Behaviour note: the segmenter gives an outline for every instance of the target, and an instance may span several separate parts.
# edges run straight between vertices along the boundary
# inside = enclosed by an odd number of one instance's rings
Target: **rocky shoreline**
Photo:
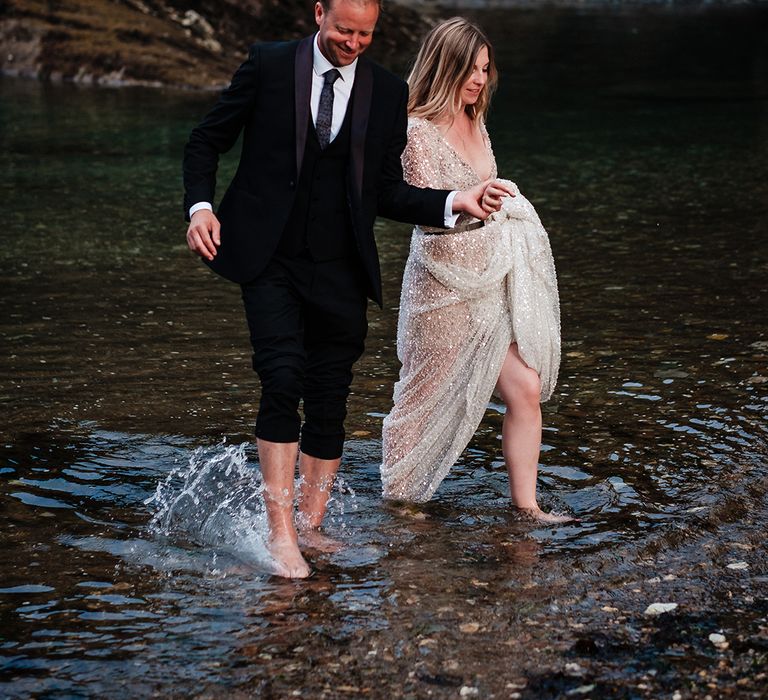
[[[233,70],[245,56],[248,45],[254,41],[297,38],[309,34],[314,28],[311,4],[302,0],[196,0],[182,3],[176,0],[96,0],[87,3],[80,0],[45,2],[41,0],[9,0],[0,7],[0,74],[48,81],[107,86],[175,87],[189,89],[219,89],[228,82]],[[426,26],[426,20],[415,10],[391,3],[381,17],[372,54],[380,60],[391,60],[401,52],[410,53]]]
[[[168,87],[197,90],[217,90],[227,84],[236,66],[245,58],[248,46],[255,41],[294,39],[310,34],[315,28],[311,0],[135,0],[8,0],[0,5],[0,75],[23,77],[39,80],[114,87],[125,86]],[[385,3],[370,54],[374,59],[402,71],[405,56],[413,56],[419,41],[435,17],[456,12],[471,12],[482,9],[559,12],[563,11],[697,13],[705,9],[755,6],[757,2],[734,0],[630,0],[621,4],[602,0],[487,0],[390,0]]]

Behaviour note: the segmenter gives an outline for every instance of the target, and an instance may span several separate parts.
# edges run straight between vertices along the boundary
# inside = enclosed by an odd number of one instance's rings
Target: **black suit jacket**
[[[240,283],[252,280],[264,269],[274,253],[292,207],[304,153],[310,114],[310,100],[313,63],[313,36],[299,41],[252,45],[248,57],[235,74],[232,81],[200,125],[193,130],[184,153],[185,216],[197,201],[214,201],[218,156],[231,148],[243,132],[242,153],[237,171],[218,208],[222,242],[210,267],[228,279]],[[421,189],[407,185],[402,178],[401,155],[406,143],[408,90],[405,82],[364,57],[359,57],[350,104],[352,111],[351,155],[347,175],[348,201],[358,252],[369,283],[368,295],[381,305],[381,278],[372,224],[378,214],[401,221],[439,227],[444,226],[444,207],[448,191]]]

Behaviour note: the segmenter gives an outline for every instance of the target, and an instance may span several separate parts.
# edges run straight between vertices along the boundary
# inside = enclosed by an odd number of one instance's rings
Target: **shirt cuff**
[[[200,210],[207,210],[212,211],[213,209],[211,203],[202,201],[204,202],[199,202],[194,205],[190,207],[189,213],[190,219],[194,214],[194,213]]]
[[[459,191],[453,191],[447,196],[444,212],[444,224],[446,228],[453,228],[456,224],[460,213],[453,213],[453,202]]]

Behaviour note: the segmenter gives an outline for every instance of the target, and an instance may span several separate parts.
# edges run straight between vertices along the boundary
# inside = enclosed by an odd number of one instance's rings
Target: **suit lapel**
[[[295,62],[295,96],[296,136],[295,140],[296,146],[296,179],[300,176],[307,135],[307,126],[309,121],[313,63],[313,45],[314,35],[301,40],[297,48]]]
[[[371,104],[373,77],[373,72],[369,62],[361,56],[356,69],[354,87],[352,98],[351,151],[351,173],[353,184],[353,193],[356,194],[358,206],[361,200],[364,164],[365,142]]]

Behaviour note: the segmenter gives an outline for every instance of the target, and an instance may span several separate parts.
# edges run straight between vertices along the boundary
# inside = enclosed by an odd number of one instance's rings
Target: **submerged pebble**
[[[674,610],[678,607],[678,603],[653,603],[648,606],[644,612],[645,615],[653,616],[657,616]]]
[[[713,645],[720,650],[724,650],[728,648],[729,645],[724,635],[719,633],[711,633],[708,638]]]
[[[477,633],[480,629],[479,623],[475,622],[467,622],[469,623],[464,623],[459,626],[460,632],[467,634],[472,634]]]

